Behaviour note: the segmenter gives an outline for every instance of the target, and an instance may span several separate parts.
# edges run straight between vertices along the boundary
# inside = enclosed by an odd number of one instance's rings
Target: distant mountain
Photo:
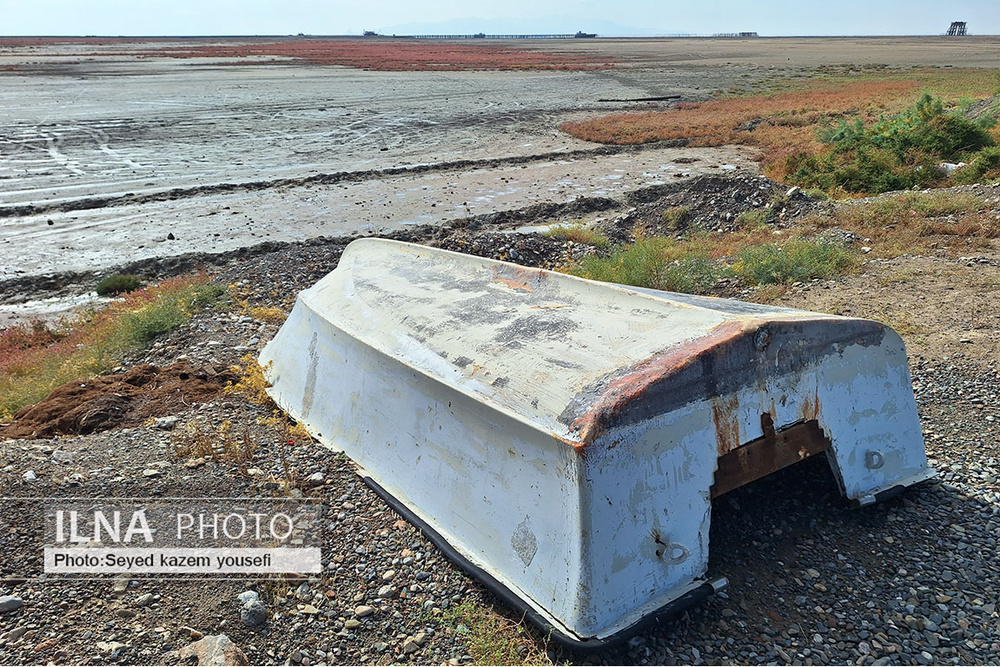
[[[439,22],[398,24],[377,28],[376,32],[381,35],[461,35],[482,33],[490,34],[574,34],[579,31],[610,37],[648,36],[654,34],[647,29],[641,29],[608,21],[555,16],[535,19],[483,19],[471,18],[453,19]]]

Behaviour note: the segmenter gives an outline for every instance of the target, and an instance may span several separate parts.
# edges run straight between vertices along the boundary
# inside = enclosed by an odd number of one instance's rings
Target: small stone
[[[123,593],[127,590],[129,583],[128,578],[116,578],[113,584],[113,592],[117,594]]]
[[[817,579],[820,577],[820,573],[816,569],[810,568],[805,569],[805,574],[811,578]]]
[[[248,590],[243,592],[238,595],[238,599],[245,605],[250,605],[251,603],[259,601],[259,595],[256,591]]]
[[[36,645],[33,650],[35,652],[42,652],[47,651],[53,648],[59,644],[61,640],[59,637],[54,637],[41,642]]]
[[[396,592],[394,587],[390,585],[385,585],[378,589],[377,597],[384,599],[390,599],[394,597]]]
[[[136,604],[141,607],[149,606],[153,601],[154,597],[154,593],[146,593],[139,596],[136,600]]]
[[[24,481],[29,482],[36,481],[37,477],[36,473],[32,470],[27,471],[22,474]]]
[[[366,605],[362,605],[355,608],[354,613],[357,618],[363,618],[371,615],[376,611],[373,607]]]
[[[3,596],[0,596],[0,613],[5,613],[16,610],[22,607],[24,603],[22,599],[18,597],[10,595]]]
[[[158,469],[149,468],[142,471],[142,476],[149,478],[153,478],[158,477],[162,475],[162,471]]]
[[[415,642],[412,638],[408,638],[404,643],[402,649],[403,653],[408,655],[414,653],[420,649],[420,645]]]
[[[309,615],[314,615],[319,613],[319,609],[310,604],[306,604],[301,611],[301,613]]]
[[[944,594],[939,594],[935,596],[936,602],[943,604],[951,601],[952,597],[948,595]]]
[[[310,475],[307,479],[308,483],[313,486],[321,486],[324,482],[324,476],[322,472],[317,472]]]
[[[396,574],[395,570],[390,569],[383,573],[382,578],[383,581],[390,581],[394,578]]]
[[[115,641],[106,642],[104,641],[99,641],[95,643],[99,650],[103,652],[110,653],[114,652],[121,648],[122,648],[126,645],[122,643]]]
[[[246,654],[225,635],[212,635],[181,648],[177,652],[178,657],[185,659],[192,657],[197,657],[199,665],[246,665],[250,664]]]
[[[415,578],[419,581],[424,581],[430,578],[430,573],[424,571],[420,571],[416,573]]]
[[[260,601],[255,599],[248,602],[241,612],[241,620],[246,627],[255,628],[264,625],[267,620],[267,611],[265,605]]]
[[[361,622],[356,619],[349,619],[344,622],[344,627],[349,630],[357,629],[361,626]]]
[[[296,595],[299,599],[304,601],[312,599],[312,593],[310,585],[306,582],[303,582],[296,590]]]
[[[176,238],[172,232],[171,232],[166,236],[167,240],[176,240]]]
[[[157,429],[167,431],[173,430],[180,418],[176,416],[166,416],[155,419],[154,424]]]

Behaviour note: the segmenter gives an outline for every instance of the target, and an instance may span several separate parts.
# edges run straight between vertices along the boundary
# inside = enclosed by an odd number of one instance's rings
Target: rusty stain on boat
[[[544,279],[539,270],[534,270],[514,265],[500,265],[492,267],[493,280],[500,283],[504,284],[513,289],[531,292],[535,291],[535,287],[532,283],[540,283]]]
[[[579,435],[582,444],[589,444],[606,431],[627,406],[640,399],[653,387],[682,370],[700,363],[709,363],[712,356],[724,353],[726,346],[745,333],[746,325],[740,321],[728,321],[715,327],[702,336],[673,348],[640,363],[620,377],[610,381],[601,396],[591,403],[589,411],[572,422],[570,428]]]

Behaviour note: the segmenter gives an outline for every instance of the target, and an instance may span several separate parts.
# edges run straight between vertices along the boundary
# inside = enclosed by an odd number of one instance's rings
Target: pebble
[[[5,613],[19,609],[24,605],[23,601],[21,598],[11,595],[6,595],[4,596],[0,596],[0,613]]]
[[[357,618],[364,618],[373,614],[374,614],[375,610],[372,606],[364,605],[355,607],[354,613]]]
[[[25,482],[29,482],[36,481],[37,477],[36,473],[32,470],[27,470],[29,471],[24,472],[22,476]]]
[[[264,604],[258,600],[249,600],[241,611],[241,620],[246,627],[255,628],[263,625],[266,623],[268,616],[266,608]]]
[[[139,596],[136,600],[136,604],[141,607],[149,606],[153,602],[155,597],[153,593],[146,593]]]
[[[357,629],[361,626],[361,622],[356,619],[349,619],[344,622],[344,627],[349,630]]]
[[[166,416],[164,417],[156,418],[153,423],[157,429],[168,431],[173,430],[179,421],[179,416]]]
[[[243,604],[246,605],[259,601],[259,595],[256,591],[250,590],[246,590],[248,591],[241,592],[238,596],[239,601]]]

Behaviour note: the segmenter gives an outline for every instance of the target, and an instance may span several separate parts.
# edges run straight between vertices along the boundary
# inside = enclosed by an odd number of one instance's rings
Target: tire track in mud
[[[444,173],[485,168],[495,168],[529,164],[560,159],[576,159],[686,146],[687,140],[679,140],[634,146],[604,146],[596,148],[500,158],[452,161],[433,164],[355,171],[346,171],[312,175],[308,177],[225,183],[169,189],[157,192],[91,197],[56,202],[0,206],[0,219],[25,216],[171,201],[197,196],[243,192],[250,192],[318,184],[324,185],[364,181],[389,177],[433,173]]]

